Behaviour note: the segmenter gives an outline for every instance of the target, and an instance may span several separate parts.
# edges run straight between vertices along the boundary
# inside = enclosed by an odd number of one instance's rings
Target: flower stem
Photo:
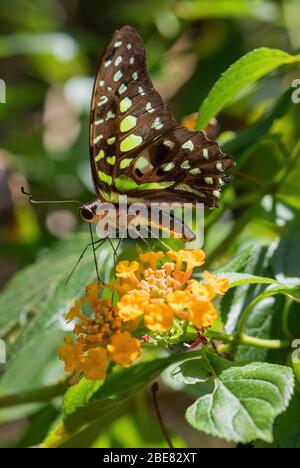
[[[287,348],[291,345],[290,344],[288,340],[266,339],[259,338],[250,336],[246,334],[242,333],[239,337],[239,343],[247,345],[261,348],[274,349],[282,349]]]
[[[240,333],[239,335],[233,335],[227,334],[223,332],[213,331],[209,331],[209,338],[211,338],[222,341],[230,345],[234,343],[237,344],[243,344],[256,347],[270,349],[278,349],[287,348],[290,346],[290,342],[288,340],[266,339],[255,337],[250,336],[244,333]]]
[[[153,397],[153,401],[155,410],[161,429],[162,432],[169,447],[169,448],[173,449],[174,448],[171,440],[168,433],[163,420],[162,415],[159,408],[157,398],[157,391],[159,390],[159,386],[157,382],[154,382],[151,388],[152,393]]]
[[[32,390],[25,392],[4,396],[0,398],[0,408],[5,408],[20,405],[38,402],[46,402],[51,401],[52,398],[63,395],[67,389],[68,385],[66,381],[54,385],[37,389]]]

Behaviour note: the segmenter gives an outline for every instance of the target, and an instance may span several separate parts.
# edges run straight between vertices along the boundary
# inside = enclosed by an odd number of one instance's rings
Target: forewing
[[[121,176],[124,171],[150,143],[154,141],[167,131],[176,125],[169,109],[153,86],[147,70],[144,45],[138,33],[132,27],[126,26],[114,34],[102,57],[94,86],[91,109],[90,132],[90,149],[93,178],[99,196],[109,199],[112,192],[123,192],[122,186],[126,187],[126,183]]]
[[[114,34],[101,60],[93,92],[90,128],[91,161],[93,176],[98,195],[105,200],[117,201],[119,194],[127,194],[129,201],[140,200],[146,203],[153,201],[186,202],[202,202],[207,207],[214,207],[221,195],[221,186],[230,179],[225,173],[233,164],[231,157],[222,153],[217,143],[208,140],[203,132],[194,131],[177,126],[168,107],[154,88],[147,70],[144,46],[139,34],[132,27],[126,26]]]

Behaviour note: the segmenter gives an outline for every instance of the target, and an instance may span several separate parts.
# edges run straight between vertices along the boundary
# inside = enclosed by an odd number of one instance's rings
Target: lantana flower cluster
[[[217,319],[217,312],[212,302],[216,296],[225,294],[229,287],[229,281],[224,278],[217,278],[205,270],[203,274],[204,279],[203,283],[191,278],[195,268],[204,265],[205,255],[201,249],[191,250],[170,251],[166,254],[162,252],[153,252],[140,254],[140,263],[124,261],[118,264],[116,269],[117,279],[112,286],[117,290],[121,297],[117,307],[119,317],[125,322],[135,320],[142,315],[145,327],[152,331],[159,332],[167,332],[173,325],[175,318],[191,322],[196,329],[200,331],[210,326]]]
[[[123,322],[111,300],[101,299],[100,295],[105,286],[92,283],[86,287],[85,294],[78,299],[68,313],[66,318],[68,322],[72,321],[76,318],[76,325],[74,326],[73,333],[76,337],[75,342],[70,336],[66,336],[64,345],[58,349],[59,358],[64,361],[66,372],[75,372],[75,377],[74,382],[82,373],[88,380],[99,380],[104,379],[110,360],[124,367],[128,367],[141,356],[141,344],[139,340],[131,336],[131,333],[124,326]],[[89,305],[92,316],[87,316],[83,311],[84,305]]]
[[[225,294],[229,287],[228,279],[215,277],[207,271],[203,271],[203,282],[191,278],[195,268],[203,266],[205,259],[205,253],[199,249],[186,249],[177,251],[141,253],[138,261],[121,261],[116,267],[116,278],[108,287],[114,292],[113,296],[118,295],[118,304],[113,304],[112,300],[102,299],[103,285],[92,284],[86,287],[85,294],[77,300],[67,315],[67,321],[77,320],[73,332],[76,338],[66,337],[65,344],[58,349],[59,358],[64,361],[66,372],[73,372],[78,378],[81,374],[91,380],[104,378],[110,361],[125,367],[131,366],[141,355],[141,341],[133,336],[136,329],[142,327],[156,333],[168,333],[179,320],[193,325],[197,334],[211,326],[217,318],[217,311],[213,303],[216,296]],[[86,315],[83,311],[87,303],[92,314]]]

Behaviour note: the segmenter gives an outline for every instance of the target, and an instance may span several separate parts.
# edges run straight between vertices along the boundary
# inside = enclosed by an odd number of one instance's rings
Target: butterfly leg
[[[116,270],[117,258],[118,252],[121,246],[125,236],[125,232],[124,230],[124,234],[119,238],[117,243],[115,247],[113,243],[108,237],[108,240],[110,244],[113,251],[113,255],[114,271]]]
[[[92,246],[96,246],[94,249],[95,251],[104,244],[104,243],[107,239],[106,237],[105,239],[101,239],[93,243],[91,242],[86,245],[77,261],[68,277],[67,277],[66,281],[66,285],[68,283],[75,271],[77,267],[83,258],[88,249]]]
[[[91,242],[93,250],[93,254],[95,267],[97,276],[98,284],[102,283],[101,282],[99,274],[98,264],[96,256],[95,248],[95,244],[93,234],[92,226],[89,222],[89,228],[90,232]]]

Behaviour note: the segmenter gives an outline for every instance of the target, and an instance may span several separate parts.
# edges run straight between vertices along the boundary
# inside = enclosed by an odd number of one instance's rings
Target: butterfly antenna
[[[95,244],[92,229],[91,223],[87,223],[89,224],[90,235],[91,239],[92,250],[93,249],[94,262],[97,276],[98,284],[102,283],[101,282],[100,278],[99,273],[98,265],[96,255]]]
[[[69,203],[76,204],[79,206],[82,204],[77,200],[36,200],[35,197],[36,196],[43,198],[43,196],[35,195],[32,194],[26,191],[25,190],[23,186],[21,188],[22,195],[23,194],[29,198],[29,202],[32,204],[62,204]]]

